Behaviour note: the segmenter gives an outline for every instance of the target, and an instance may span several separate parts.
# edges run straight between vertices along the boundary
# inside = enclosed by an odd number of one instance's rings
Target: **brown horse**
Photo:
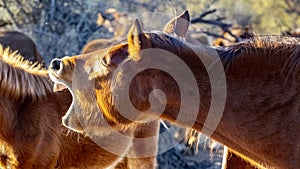
[[[37,50],[35,44],[31,38],[23,33],[15,31],[7,30],[0,30],[0,44],[4,47],[8,47],[12,50],[15,51],[19,51],[17,52],[28,60],[32,62],[38,62],[42,64],[44,64],[44,60],[43,59]]]
[[[173,19],[165,26],[164,31],[168,33],[176,33],[176,35],[182,38],[187,38],[187,41],[194,44],[194,39],[192,39],[188,36],[186,36],[186,33],[188,29],[188,25],[186,21],[189,21],[189,16],[188,12],[185,12],[185,13]],[[82,51],[82,54],[84,54],[93,52],[97,50],[102,50],[103,53],[107,47],[110,46],[118,41],[116,37],[111,39],[97,39],[90,42],[85,45]],[[254,167],[244,160],[234,154],[230,152],[227,153],[229,154],[224,154],[224,158],[225,157],[223,162],[225,167],[223,168],[239,168],[250,169],[254,168]],[[98,55],[102,52],[101,51],[97,51],[94,55]],[[174,26],[175,22],[179,26],[175,27]],[[192,147],[192,149],[197,149],[197,147]],[[179,31],[174,31],[173,29],[177,29]],[[208,43],[204,43],[204,45],[208,45]],[[192,145],[196,146],[199,144],[194,144]],[[199,42],[195,44],[199,44]],[[86,57],[89,58],[90,56]],[[60,86],[61,88],[61,85],[57,85]],[[189,132],[188,130],[187,133]]]
[[[133,164],[128,164],[128,160],[117,154],[112,153],[96,144],[89,138],[77,133],[67,130],[61,123],[61,119],[71,104],[72,98],[70,94],[67,90],[61,91],[56,93],[52,92],[53,84],[49,81],[48,72],[42,69],[38,66],[27,61],[20,55],[15,52],[12,52],[0,46],[0,64],[1,70],[0,79],[0,126],[0,168],[79,168],[138,168]],[[108,141],[106,137],[102,137],[99,141],[105,142]],[[135,159],[130,160],[135,162]]]
[[[104,55],[83,58],[76,56],[54,61],[50,72],[55,80],[68,85],[77,83],[71,89],[76,94],[85,84],[77,82],[81,80],[92,81],[90,90],[86,93],[93,94],[96,98],[102,119],[98,119],[98,125],[102,124],[103,119],[114,125],[131,125],[132,121],[128,120],[118,109],[122,100],[122,95],[118,93],[123,89],[128,89],[130,102],[136,110],[130,110],[130,114],[125,114],[131,119],[143,121],[155,115],[179,125],[190,126],[194,129],[210,134],[213,139],[227,146],[237,154],[256,167],[263,168],[289,169],[300,168],[300,141],[299,88],[299,68],[298,64],[300,47],[298,39],[289,37],[259,37],[225,48],[214,48],[190,45],[169,34],[154,32],[144,33],[137,19],[128,34],[127,43],[123,43],[110,48]],[[184,118],[178,118],[182,100],[187,106],[192,99],[183,100],[178,85],[171,76],[163,71],[152,69],[138,73],[130,82],[130,88],[124,88],[126,79],[133,70],[138,69],[143,60],[151,59],[155,56],[147,54],[146,49],[161,49],[172,53],[174,57],[179,57],[189,68],[196,79],[198,91],[189,91],[192,97],[195,92],[199,93],[201,100],[198,107],[188,106],[192,109],[196,108],[198,113],[195,119],[189,119],[193,114],[189,111],[184,112]],[[224,67],[226,78],[226,100],[222,116],[216,128],[204,127],[205,120],[209,115],[213,88],[209,76],[208,71],[215,69],[218,60],[211,60],[218,56],[219,63]],[[80,120],[82,126],[87,126],[93,121],[82,112],[74,121]],[[152,108],[150,103],[163,103],[166,99],[166,104],[162,113]],[[204,65],[203,60],[212,61],[207,71]],[[165,100],[160,93],[152,89],[159,89],[164,92]],[[196,120],[192,127],[189,120]],[[86,64],[76,64],[80,60]],[[72,113],[65,115],[70,118]],[[153,96],[150,101],[148,95]],[[189,85],[184,86],[189,90]],[[71,126],[76,128],[79,126]]]
[[[62,119],[64,125],[70,129],[78,132],[85,133],[100,145],[107,146],[102,144],[98,137],[105,138],[112,144],[105,147],[112,151],[124,152],[123,155],[127,157],[127,163],[130,168],[155,168],[156,164],[156,155],[158,143],[159,120],[155,120],[144,123],[130,123],[130,125],[124,125],[123,122],[112,121],[108,122],[101,120],[101,115],[98,111],[97,103],[95,99],[95,95],[89,93],[89,88],[80,88],[82,89],[74,91],[77,94],[72,93],[73,97],[73,101],[67,113]],[[70,60],[69,66],[74,66],[73,64],[85,66],[84,57],[92,57],[98,54],[96,51],[85,55],[81,55],[79,59],[74,62]],[[50,73],[50,77],[58,83],[66,83],[67,88],[71,91],[70,89],[75,86],[81,85],[83,84],[74,83],[67,77],[64,82],[60,81]],[[92,116],[96,113],[98,117],[91,117],[94,124],[89,125],[81,124],[81,121],[76,120],[78,115],[81,119],[81,115],[86,116]],[[89,87],[84,75],[80,81],[80,83],[86,83],[88,87]],[[78,107],[84,114],[75,113]],[[51,65],[52,67],[58,65]],[[97,125],[101,123],[104,125]]]

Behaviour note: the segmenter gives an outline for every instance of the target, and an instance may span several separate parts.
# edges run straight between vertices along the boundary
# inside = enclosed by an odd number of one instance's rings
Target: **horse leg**
[[[131,146],[127,154],[129,155],[128,159],[128,168],[133,169],[152,169],[156,168],[156,155],[158,147],[158,140],[159,124],[159,120],[155,120],[155,121],[145,124],[140,125],[142,126],[138,126],[134,134],[136,139],[133,139],[132,145]]]
[[[248,162],[246,161],[241,157],[237,155],[231,151],[226,147],[224,147],[224,154],[222,164],[222,169],[258,169],[252,165]]]

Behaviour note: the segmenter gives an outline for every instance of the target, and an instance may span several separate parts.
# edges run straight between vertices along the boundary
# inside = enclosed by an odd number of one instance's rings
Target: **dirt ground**
[[[222,161],[223,147],[218,144],[215,145],[214,148],[211,148],[212,144],[213,144],[211,140],[206,137],[207,136],[202,135],[198,146],[198,153],[193,154],[190,147],[186,146],[184,142],[177,139],[179,133],[183,133],[181,132],[185,130],[178,127],[174,127],[167,129],[161,125],[161,133],[168,130],[168,133],[163,135],[161,134],[159,140],[159,152],[160,152],[168,147],[172,148],[157,156],[158,169],[220,169],[222,165]]]

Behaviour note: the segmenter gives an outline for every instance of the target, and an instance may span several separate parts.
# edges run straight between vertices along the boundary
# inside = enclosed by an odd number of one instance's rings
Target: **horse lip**
[[[64,86],[70,90],[71,92],[71,85],[70,85],[60,78],[59,79],[59,75],[55,72],[57,71],[55,71],[50,68],[49,69],[48,73],[50,78],[54,83],[53,91],[57,91],[56,87],[60,86]],[[62,90],[65,88],[61,87]],[[59,89],[58,91],[60,91]]]
[[[76,117],[72,119],[74,120],[72,121],[75,121],[76,124],[74,126],[74,122],[72,122],[71,122],[69,117],[66,115],[62,117],[62,124],[67,128],[74,131],[79,133],[83,133],[84,130],[81,125],[79,121]]]
[[[48,72],[49,76],[52,81],[56,83],[58,80],[59,82],[59,80],[58,76],[54,70],[49,67]]]
[[[67,88],[64,84],[56,83],[55,83],[53,87],[53,92],[61,91]]]

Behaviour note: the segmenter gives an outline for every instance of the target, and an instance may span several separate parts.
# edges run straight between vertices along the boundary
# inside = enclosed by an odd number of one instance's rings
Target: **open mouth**
[[[66,114],[62,118],[62,124],[67,128],[73,131],[80,133],[84,133],[84,130],[78,118],[76,117],[74,107],[74,102],[73,100]]]
[[[67,88],[71,94],[72,96],[72,102],[68,110],[64,116],[62,118],[62,124],[67,128],[76,132],[83,133],[84,130],[83,129],[78,119],[75,114],[74,105],[74,95],[71,89],[71,86],[67,84],[64,80],[61,79],[57,73],[57,71],[53,70],[50,66],[49,68],[49,76],[50,78],[54,83],[53,91],[56,92],[56,91],[60,91]]]
[[[49,69],[49,75],[50,79],[54,82],[53,91],[55,92],[60,91],[66,88],[71,89],[71,86],[67,84],[64,80],[60,79],[58,75],[57,76],[56,72],[51,69]]]
[[[62,118],[62,124],[67,128],[76,132],[83,133],[84,130],[83,129],[77,117],[76,116],[74,106],[74,95],[71,89],[71,83],[69,83],[62,79],[60,76],[62,73],[62,67],[63,67],[62,63],[60,59],[53,59],[48,69],[48,73],[50,78],[54,83],[53,90],[55,92],[60,91],[67,88],[71,94],[72,96],[72,102],[68,110],[64,116]]]

